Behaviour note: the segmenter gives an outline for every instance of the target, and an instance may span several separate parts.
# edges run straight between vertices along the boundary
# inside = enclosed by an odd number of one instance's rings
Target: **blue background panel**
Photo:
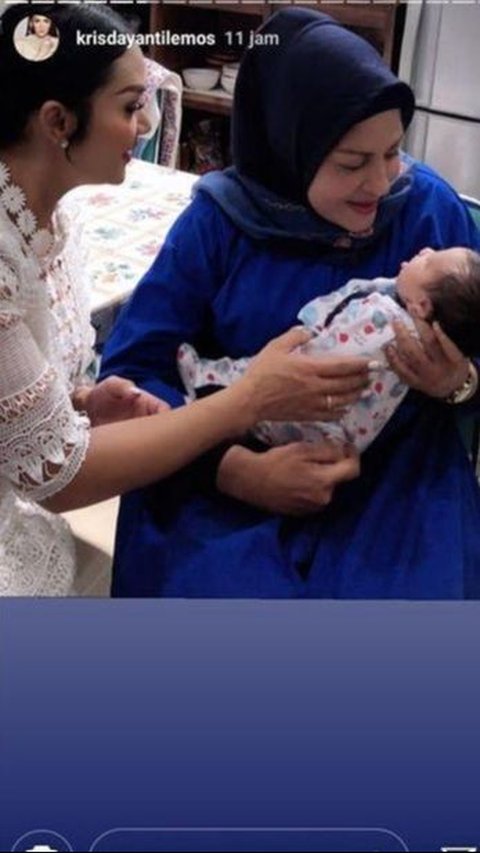
[[[169,832],[165,839],[177,849],[215,849],[213,839],[221,828],[338,828],[348,833],[328,837],[322,849],[319,831],[301,848],[284,834],[281,849],[401,850],[438,850],[443,846],[480,845],[480,605],[473,603],[181,601],[10,600],[0,604],[0,849],[11,850],[20,835],[44,826],[64,836],[75,850],[88,850],[101,835],[117,828],[200,828],[174,841]],[[137,848],[132,848],[132,833],[101,838],[94,849],[161,849],[161,835],[144,832],[135,836]],[[258,849],[258,838],[237,832],[228,836],[229,850]],[[262,834],[266,850],[281,842],[277,832]],[[365,847],[365,831],[377,828],[392,834],[368,838]],[[204,828],[215,828],[206,846]]]

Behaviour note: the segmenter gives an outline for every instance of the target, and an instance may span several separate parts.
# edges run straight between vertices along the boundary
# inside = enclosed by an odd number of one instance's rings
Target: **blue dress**
[[[386,428],[363,456],[361,477],[338,488],[330,507],[316,515],[300,518],[271,515],[216,492],[208,469],[215,464],[208,456],[155,486],[130,493],[122,501],[115,554],[113,595],[128,596],[463,599],[480,597],[480,491],[454,422],[453,408],[411,391]],[[340,266],[326,263],[318,253],[285,252],[282,247],[262,246],[238,230],[212,199],[200,192],[174,225],[159,255],[124,310],[105,349],[102,374],[122,374],[176,406],[183,403],[182,388],[176,369],[177,346],[189,340],[203,355],[241,357],[257,352],[265,343],[294,324],[298,309],[316,296],[328,293],[354,278],[394,277],[401,263],[426,246],[438,248],[460,245],[480,248],[480,236],[456,193],[430,169],[417,163],[410,199],[372,251],[352,264]]]

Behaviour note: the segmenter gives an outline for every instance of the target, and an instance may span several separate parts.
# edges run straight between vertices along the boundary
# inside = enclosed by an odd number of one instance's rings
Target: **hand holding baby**
[[[470,362],[443,331],[436,321],[432,325],[420,319],[414,319],[420,339],[415,339],[401,323],[394,323],[396,338],[396,345],[387,347],[387,355],[390,365],[400,378],[412,388],[439,399],[444,399],[464,384],[469,372]]]

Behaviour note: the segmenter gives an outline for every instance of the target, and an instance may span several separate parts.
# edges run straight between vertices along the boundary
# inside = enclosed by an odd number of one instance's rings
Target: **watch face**
[[[446,402],[453,404],[457,404],[465,402],[471,399],[477,391],[478,383],[478,376],[477,369],[471,361],[469,364],[469,372],[465,381],[461,387],[452,393],[446,398]]]

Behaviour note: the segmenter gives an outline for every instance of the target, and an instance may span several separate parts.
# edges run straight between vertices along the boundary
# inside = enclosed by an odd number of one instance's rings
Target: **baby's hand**
[[[169,404],[153,395],[138,388],[132,381],[116,376],[111,376],[98,384],[91,389],[86,400],[85,409],[93,426],[156,414],[170,409]]]

